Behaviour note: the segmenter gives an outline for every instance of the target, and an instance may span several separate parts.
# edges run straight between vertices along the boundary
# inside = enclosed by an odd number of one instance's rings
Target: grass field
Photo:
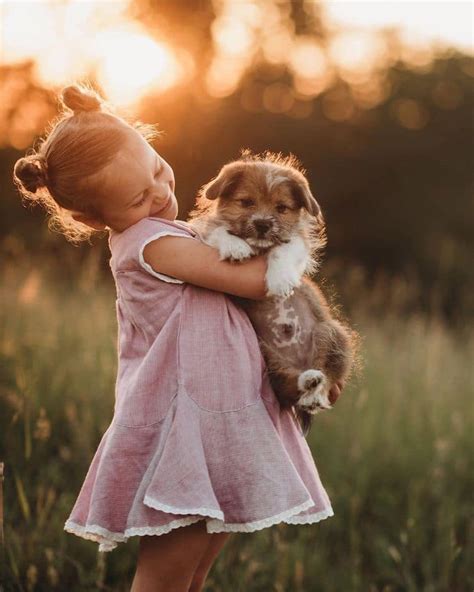
[[[474,588],[472,509],[473,475],[473,366],[474,340],[468,327],[451,330],[436,316],[404,311],[402,289],[395,282],[378,293],[354,289],[351,296],[350,319],[362,335],[363,373],[345,391],[334,409],[317,417],[308,439],[336,516],[311,526],[280,525],[251,534],[233,534],[212,570],[205,592],[467,592]],[[99,274],[96,259],[90,258],[73,285],[51,280],[53,271],[42,268],[41,275],[33,265],[4,269],[0,294],[0,460],[5,462],[4,503],[5,556],[2,568],[3,590],[87,592],[97,590],[126,591],[130,586],[138,540],[132,539],[109,554],[98,554],[97,545],[63,532],[63,525],[78,492],[93,453],[112,416],[116,357],[116,332],[113,285]]]

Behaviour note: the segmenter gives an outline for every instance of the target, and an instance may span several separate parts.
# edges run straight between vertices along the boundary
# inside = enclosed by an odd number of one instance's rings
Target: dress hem
[[[224,515],[222,511],[209,508],[200,508],[184,509],[171,506],[162,503],[149,496],[145,496],[144,500],[144,504],[154,509],[167,513],[178,514],[186,514],[201,515],[204,517],[208,517],[222,520],[224,519]]]
[[[334,515],[331,507],[325,509],[320,512],[306,516],[301,516],[298,522],[289,522],[293,518],[298,518],[297,515],[314,506],[314,501],[310,499],[300,505],[275,515],[252,522],[234,523],[227,523],[220,520],[207,520],[207,532],[217,533],[220,532],[254,532],[282,522],[289,524],[308,524],[319,521]]]
[[[290,524],[299,525],[310,524],[315,523],[330,517],[334,516],[334,512],[331,506],[330,506],[318,512],[304,516],[300,516],[296,515],[284,520],[285,523]]]
[[[289,524],[310,524],[315,523],[334,515],[332,507],[328,506],[319,512],[305,516],[298,517],[297,514],[313,506],[314,502],[310,499],[303,503],[280,514],[256,521],[245,523],[225,523],[218,519],[213,518],[207,519],[205,515],[188,517],[174,520],[167,524],[155,527],[149,526],[127,528],[124,533],[113,532],[99,525],[81,525],[71,520],[67,520],[64,526],[65,531],[85,539],[90,540],[99,544],[99,552],[109,552],[116,548],[119,542],[127,542],[128,538],[134,536],[149,536],[165,534],[177,528],[186,526],[206,519],[206,528],[208,533],[231,532],[249,533],[266,528],[281,522]],[[177,509],[156,502],[159,506],[172,508],[174,513]],[[197,510],[206,513],[206,509],[201,508]],[[187,510],[191,512],[196,510]]]
[[[70,520],[66,521],[64,528],[65,531],[76,535],[82,538],[99,543],[99,552],[109,552],[116,548],[118,543],[127,542],[128,538],[132,536],[145,536],[166,534],[172,530],[192,524],[204,518],[200,517],[190,516],[188,517],[172,521],[168,524],[157,527],[148,526],[140,527],[134,527],[127,529],[122,533],[112,532],[98,525],[89,525],[83,526]]]

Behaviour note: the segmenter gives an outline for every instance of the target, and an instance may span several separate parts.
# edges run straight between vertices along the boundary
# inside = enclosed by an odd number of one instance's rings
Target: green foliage
[[[308,438],[319,472],[334,506],[335,516],[312,526],[280,525],[251,534],[232,535],[205,584],[207,591],[342,592],[463,592],[474,587],[469,559],[474,552],[469,520],[472,513],[472,402],[474,341],[468,332],[455,332],[444,325],[437,315],[403,314],[407,284],[379,284],[365,291],[355,271],[339,270],[341,277],[347,277],[352,300],[351,319],[363,337],[364,373],[347,388],[334,410],[318,415]],[[27,264],[4,269],[0,297],[0,459],[6,461],[5,488],[6,591],[128,591],[136,559],[137,538],[107,555],[98,554],[96,544],[63,532],[63,524],[71,509],[95,449],[112,416],[116,361],[114,291],[111,281],[102,278],[96,252],[93,248],[71,284],[57,268]]]
[[[225,163],[238,157],[242,147],[258,152],[266,150],[295,154],[305,167],[313,191],[322,207],[328,230],[327,260],[337,257],[348,263],[361,265],[372,275],[384,270],[391,274],[414,273],[423,286],[420,296],[425,307],[433,289],[437,292],[444,315],[451,317],[459,311],[465,312],[471,307],[465,296],[474,289],[472,171],[473,141],[474,59],[453,50],[436,56],[432,63],[418,70],[400,62],[393,64],[383,73],[388,95],[370,110],[357,107],[350,84],[339,78],[325,92],[305,102],[310,108],[307,117],[299,119],[264,109],[262,99],[266,89],[276,84],[291,87],[291,75],[285,69],[262,63],[249,71],[234,94],[223,99],[204,98],[193,84],[143,102],[142,120],[158,123],[164,134],[154,146],[174,168],[180,219],[185,219],[194,202],[199,188],[213,177]],[[24,154],[10,148],[0,150],[0,185],[4,188],[0,202],[0,247],[8,250],[11,242],[20,242],[30,251],[54,252],[67,259],[72,258],[72,251],[63,238],[48,232],[41,213],[24,210],[12,184],[12,171],[15,160]],[[154,16],[162,19],[167,5],[169,19],[188,9],[187,5],[143,0]],[[333,120],[326,114],[325,105],[335,99],[354,111],[348,120]],[[414,128],[400,120],[400,107],[408,103],[415,111]],[[192,24],[198,45],[205,44],[205,29],[198,28],[193,17]],[[257,96],[259,107],[250,111],[245,107],[248,94]],[[200,15],[206,24],[211,17],[204,2]],[[206,61],[209,54],[197,50],[196,54]],[[186,19],[179,18],[179,29]],[[75,258],[84,250],[78,248]]]

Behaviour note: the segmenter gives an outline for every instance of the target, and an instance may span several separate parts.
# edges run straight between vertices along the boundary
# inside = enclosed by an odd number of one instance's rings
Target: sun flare
[[[85,2],[81,0],[62,2],[55,0],[42,0],[34,2],[4,2],[0,1],[0,63],[9,64],[21,63],[28,60],[34,61],[36,77],[39,83],[47,87],[57,87],[85,77],[94,76],[112,101],[119,105],[132,105],[149,92],[164,92],[179,82],[192,69],[192,60],[184,52],[179,54],[163,40],[158,41],[150,37],[149,33],[125,16],[129,0],[115,0],[111,2]]]
[[[118,104],[129,104],[149,91],[165,91],[177,83],[182,75],[181,67],[170,49],[163,43],[159,43],[139,31],[125,30],[119,31],[115,30],[102,33],[97,38],[94,51],[97,68],[97,76],[112,101]]]

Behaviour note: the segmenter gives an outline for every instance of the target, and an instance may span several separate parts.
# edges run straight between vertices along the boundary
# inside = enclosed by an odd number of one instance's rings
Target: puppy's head
[[[224,166],[216,177],[201,189],[198,206],[205,210],[210,201],[215,201],[214,213],[221,221],[225,222],[230,232],[242,238],[255,248],[264,250],[285,242],[308,226],[308,221],[312,220],[320,231],[324,225],[320,208],[296,159],[292,156],[286,158],[267,152],[262,156],[254,156],[248,151],[244,151],[241,158]]]

